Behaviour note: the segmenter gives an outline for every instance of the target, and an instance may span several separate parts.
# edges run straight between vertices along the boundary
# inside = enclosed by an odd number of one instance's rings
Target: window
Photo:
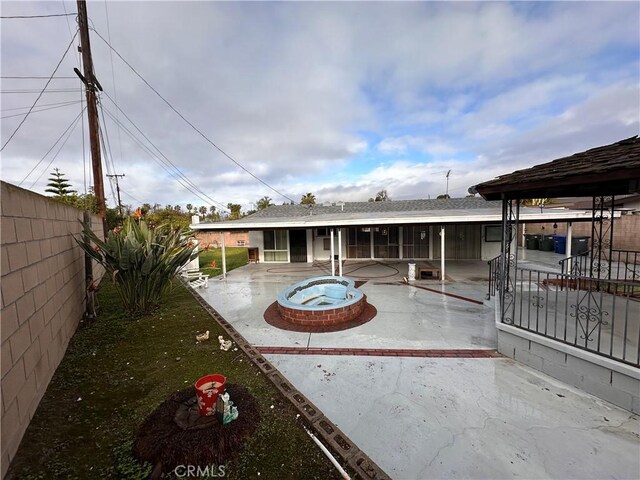
[[[269,261],[276,262],[288,262],[288,231],[284,230],[266,230],[263,232],[264,242],[264,261],[269,262]]]
[[[245,240],[237,240],[237,246],[241,247],[245,246]]]
[[[331,242],[329,238],[324,238],[323,241],[323,250],[328,251],[330,251],[331,247]]]
[[[330,235],[329,230],[328,228],[320,228],[316,229],[316,235],[317,237],[328,236]]]
[[[403,258],[429,258],[429,225],[403,226]]]
[[[485,242],[502,242],[502,229],[501,225],[485,225]]]

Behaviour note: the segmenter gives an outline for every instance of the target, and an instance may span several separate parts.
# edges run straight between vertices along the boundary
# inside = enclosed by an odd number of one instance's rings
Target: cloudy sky
[[[124,203],[194,204],[239,202],[246,209],[265,194],[278,203],[289,200],[248,175],[206,141],[165,104],[97,35],[102,35],[131,66],[214,143],[268,185],[297,202],[305,192],[313,192],[319,201],[363,201],[385,188],[393,199],[432,198],[446,191],[445,173],[450,170],[449,194],[464,197],[469,186],[518,169],[638,134],[640,113],[640,6],[639,2],[423,3],[392,2],[323,3],[113,2],[94,1],[88,4],[96,76],[102,85],[103,133],[111,152],[104,172],[127,175],[120,181]],[[2,179],[42,193],[51,169],[58,167],[80,192],[93,183],[83,161],[82,122],[54,145],[82,110],[78,78],[55,78],[31,115],[2,152]],[[56,66],[76,30],[75,16],[43,19],[1,19],[2,145],[6,142]],[[2,16],[75,13],[75,2],[1,2]],[[78,65],[76,41],[55,76],[73,77],[73,67]],[[195,194],[175,179],[180,176],[168,161],[201,191]],[[115,203],[107,183],[108,203]],[[6,78],[17,76],[45,77],[30,79]]]

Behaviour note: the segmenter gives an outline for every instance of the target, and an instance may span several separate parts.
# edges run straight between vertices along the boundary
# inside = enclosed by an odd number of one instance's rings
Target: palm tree
[[[189,214],[191,214],[191,210],[193,209],[193,205],[189,203],[185,205],[187,209]]]
[[[314,194],[310,192],[307,193],[301,197],[301,199],[300,203],[304,205],[315,205],[316,203],[316,199]]]
[[[271,197],[265,196],[258,200],[256,204],[257,211],[258,210],[262,210],[267,208],[273,205]]]

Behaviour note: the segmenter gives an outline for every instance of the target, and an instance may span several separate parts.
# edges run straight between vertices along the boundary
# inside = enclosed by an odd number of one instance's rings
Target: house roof
[[[640,139],[635,136],[609,145],[599,147],[558,159],[526,169],[517,171],[477,185],[468,190],[473,193],[478,193],[488,200],[498,200],[504,195],[507,199],[541,198],[571,196],[615,195],[640,192]]]
[[[193,224],[192,228],[198,230],[254,230],[284,228],[309,228],[412,224],[481,223],[499,223],[501,219],[501,202],[487,201],[478,197],[467,198],[387,201],[383,202],[347,202],[343,204],[321,205],[283,205],[273,206],[241,219],[233,221]],[[521,208],[520,220],[525,221],[587,220],[591,218],[591,212],[560,209],[547,209],[541,212],[540,208]]]

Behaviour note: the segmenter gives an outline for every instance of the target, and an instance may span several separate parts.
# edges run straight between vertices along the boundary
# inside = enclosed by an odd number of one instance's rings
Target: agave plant
[[[83,223],[83,238],[76,240],[85,252],[102,265],[111,276],[125,308],[132,314],[149,314],[158,306],[161,298],[170,287],[173,279],[180,269],[184,265],[195,256],[195,245],[186,229],[175,230],[168,226],[148,227],[144,221],[126,218],[123,227],[109,231],[106,241],[101,240],[91,229],[89,224]]]

